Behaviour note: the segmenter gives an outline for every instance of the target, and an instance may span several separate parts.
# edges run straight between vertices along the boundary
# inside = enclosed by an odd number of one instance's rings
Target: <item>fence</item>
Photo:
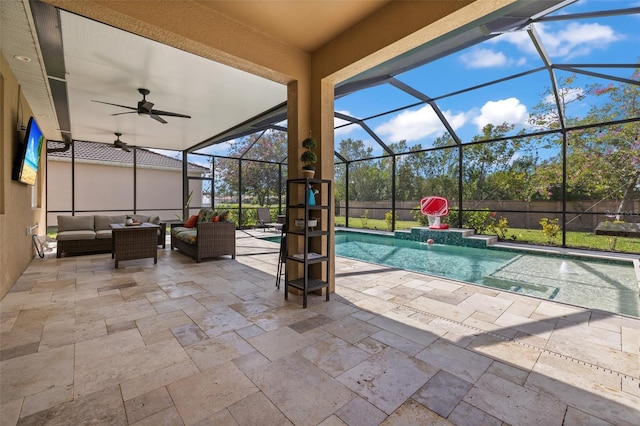
[[[480,201],[470,200],[464,200],[462,209],[486,209],[497,212],[497,216],[507,218],[510,227],[514,228],[535,229],[540,228],[539,220],[545,217],[550,219],[557,218],[562,219],[562,201],[537,201],[533,202],[517,201],[484,200]],[[582,200],[567,202],[566,231],[576,231],[593,232],[599,222],[613,219],[620,203],[615,200]],[[361,218],[367,209],[369,219],[385,219],[385,213],[391,210],[391,201],[349,201],[349,217],[354,218]],[[405,201],[396,203],[396,213],[399,220],[413,221],[414,219],[411,209],[419,207],[419,201]],[[623,213],[620,219],[629,222],[640,222],[640,200],[633,200]],[[337,205],[336,215],[343,216],[346,212],[346,201],[339,201]]]

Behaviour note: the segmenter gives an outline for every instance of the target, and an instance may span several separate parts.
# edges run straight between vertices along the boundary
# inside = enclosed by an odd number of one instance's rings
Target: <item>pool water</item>
[[[521,252],[473,248],[435,244],[431,245],[379,235],[349,232],[336,232],[335,254],[339,256],[462,281],[580,306],[640,317],[640,302],[638,284],[632,264],[615,263],[528,254]]]
[[[341,234],[336,234],[336,255],[395,267],[402,269],[426,273],[473,283],[483,284],[483,278],[515,258],[516,254],[510,252],[494,251],[490,253],[486,250],[447,245],[432,245],[382,236],[353,233]]]

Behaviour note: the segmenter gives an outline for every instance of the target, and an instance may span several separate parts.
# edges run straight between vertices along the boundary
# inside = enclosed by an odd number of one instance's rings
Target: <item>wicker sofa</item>
[[[87,216],[58,216],[57,251],[56,255],[58,259],[63,255],[67,256],[100,253],[107,253],[112,251],[112,246],[111,229],[109,225],[113,223],[124,223],[126,215],[109,216],[99,215],[91,215]],[[136,221],[153,223],[160,226],[158,233],[158,244],[165,248],[166,246],[166,224],[160,222],[159,217],[155,216],[137,215],[129,215]]]
[[[210,220],[212,216],[205,212],[201,211],[199,220],[193,228],[184,227],[185,223],[171,224],[171,249],[177,249],[196,260],[199,264],[202,259],[230,255],[233,260],[236,254],[235,231],[235,223],[226,221],[213,222]]]

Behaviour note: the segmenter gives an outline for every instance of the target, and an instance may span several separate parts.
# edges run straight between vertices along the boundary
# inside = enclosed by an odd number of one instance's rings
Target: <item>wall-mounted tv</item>
[[[13,179],[25,184],[34,185],[36,181],[42,145],[44,142],[44,136],[33,116],[29,120],[26,130],[24,140],[18,144],[13,170]]]

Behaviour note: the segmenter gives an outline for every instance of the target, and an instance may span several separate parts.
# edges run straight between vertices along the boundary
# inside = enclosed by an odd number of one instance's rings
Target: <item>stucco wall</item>
[[[117,214],[134,212],[133,165],[100,164],[77,161],[75,165],[75,210],[92,212],[77,214]],[[163,220],[175,220],[177,215],[181,215],[182,197],[182,169],[138,167],[136,171],[137,190],[135,208],[140,214],[157,215]],[[47,226],[57,226],[57,215],[68,215],[72,208],[72,200],[71,161],[48,159],[49,205]],[[202,185],[201,181],[192,181],[191,188],[195,185],[194,194],[201,193]]]
[[[25,135],[23,131],[18,138],[17,122],[25,127],[32,112],[24,97],[20,96],[19,86],[4,57],[0,53],[0,97],[2,101],[2,113],[0,117],[0,136],[2,156],[1,174],[2,180],[0,199],[0,298],[4,297],[33,259],[35,254],[31,238],[26,232],[26,227],[39,223],[43,225],[35,231],[40,235],[44,235],[45,231],[43,211],[46,211],[45,198],[45,163],[41,157],[36,196],[39,204],[38,208],[31,208],[32,192],[34,187],[21,184],[11,179],[13,160],[19,139]]]

